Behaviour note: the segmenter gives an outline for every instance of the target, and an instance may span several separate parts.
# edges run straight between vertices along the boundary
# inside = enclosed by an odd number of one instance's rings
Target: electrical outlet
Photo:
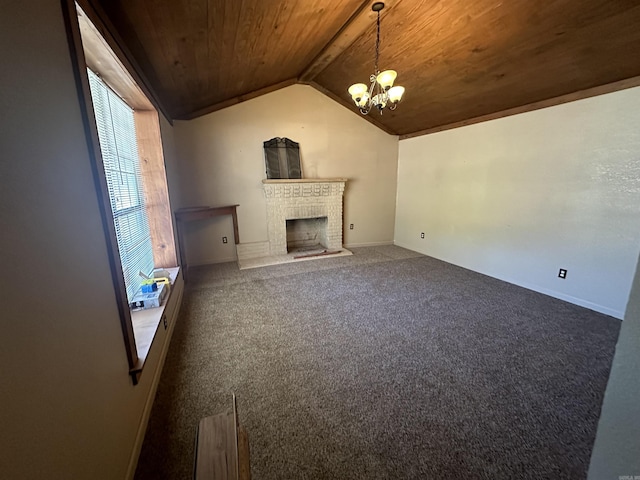
[[[567,270],[561,268],[559,271],[558,277],[564,279],[566,278],[567,274]]]
[[[228,242],[228,240],[226,236],[222,237],[222,242],[225,244],[229,243]]]
[[[354,229],[354,225],[352,222],[349,226],[349,229],[352,230]]]
[[[420,237],[422,239],[426,238],[425,237],[425,233],[423,232],[421,232]]]

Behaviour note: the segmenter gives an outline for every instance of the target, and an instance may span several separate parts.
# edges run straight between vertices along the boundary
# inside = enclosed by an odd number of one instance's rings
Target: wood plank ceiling
[[[398,71],[397,83],[407,88],[404,100],[395,112],[370,113],[368,118],[389,133],[409,136],[603,92],[640,84],[640,0],[548,0],[544,2],[491,0],[389,0],[382,13],[380,69],[392,68]],[[173,119],[192,118],[294,83],[307,83],[356,112],[347,92],[350,83],[366,82],[373,69],[375,37],[375,15],[369,10],[373,1],[351,0],[97,0],[101,8]]]

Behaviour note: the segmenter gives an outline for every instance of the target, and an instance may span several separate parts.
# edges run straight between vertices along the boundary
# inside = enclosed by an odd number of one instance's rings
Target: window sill
[[[130,372],[134,385],[137,384],[146,362],[147,357],[151,349],[156,338],[161,325],[168,330],[175,317],[176,308],[179,308],[179,300],[182,296],[183,284],[182,278],[179,267],[165,268],[170,272],[171,288],[163,305],[159,307],[134,311],[131,312],[131,317],[138,358],[136,363]]]

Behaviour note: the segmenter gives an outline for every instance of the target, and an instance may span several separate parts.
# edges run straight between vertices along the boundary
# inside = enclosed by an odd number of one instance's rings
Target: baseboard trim
[[[400,242],[394,241],[394,245],[411,250],[466,269],[515,285],[574,304],[621,320],[624,318],[624,311],[617,310],[576,297],[530,283],[521,281],[517,281],[512,278],[494,275],[483,271],[475,270],[464,265],[461,265],[417,250],[413,247],[407,246]]]
[[[393,241],[388,241],[384,242],[374,242],[358,243],[354,243],[344,244],[344,247],[348,249],[352,248],[365,247],[383,246],[394,245]]]
[[[197,267],[202,266],[213,265],[223,263],[233,262],[237,262],[237,256],[233,256],[231,257],[227,257],[216,259],[210,259],[206,260],[202,263],[195,263],[188,265],[191,267]]]
[[[620,320],[622,320],[624,316],[624,312],[616,310],[576,297],[556,291],[525,282],[515,281],[513,279],[494,277],[512,284],[565,301],[591,310],[611,316]]]

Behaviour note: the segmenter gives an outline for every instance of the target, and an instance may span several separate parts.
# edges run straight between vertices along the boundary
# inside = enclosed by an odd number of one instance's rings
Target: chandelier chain
[[[379,60],[379,55],[380,33],[380,11],[378,11],[377,14],[377,35],[376,39],[375,56],[375,64],[374,73],[376,76],[379,72],[378,68]]]

